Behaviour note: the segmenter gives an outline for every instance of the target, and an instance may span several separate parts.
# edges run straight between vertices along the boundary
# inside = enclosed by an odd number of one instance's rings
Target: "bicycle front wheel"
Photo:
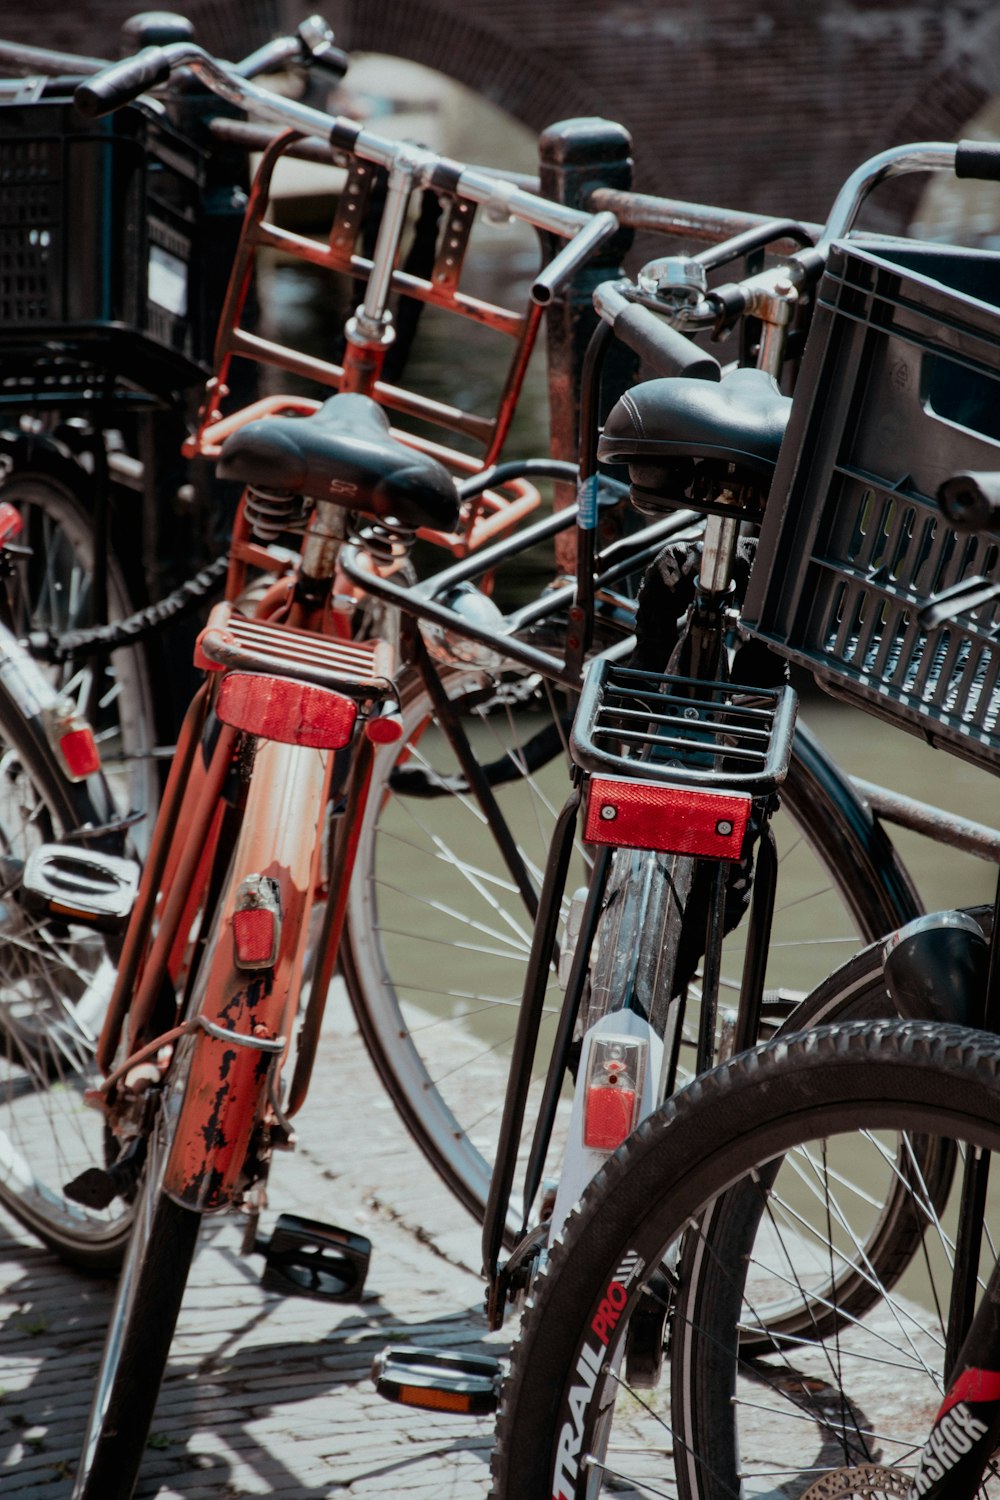
[[[931,1141],[937,1157],[1000,1148],[1000,1042],[982,1033],[894,1020],[817,1028],[740,1056],[693,1083],[640,1128],[593,1182],[538,1279],[502,1398],[494,1463],[494,1500],[621,1495],[707,1500],[735,1497],[906,1496],[940,1402],[955,1258],[960,1172],[947,1202],[941,1203],[920,1169]],[[828,1330],[773,1337],[761,1348],[771,1296],[808,1304],[844,1257],[854,1261],[865,1225],[880,1215],[888,1181],[902,1182],[920,1251],[892,1286],[879,1284],[876,1268],[867,1269],[878,1294],[864,1316],[831,1318]],[[628,1379],[630,1351],[670,1326],[670,1373],[637,1389]],[[998,1255],[988,1229],[975,1267],[980,1287]],[[991,1472],[974,1493],[1000,1496],[1000,1479]],[[740,1341],[750,1329],[759,1352],[748,1355]]]
[[[130,1500],[136,1482],[195,1250],[201,1215],[175,1203],[160,1189],[166,1149],[160,1127],[150,1135],[145,1175],[138,1194],[131,1239],[121,1271],[88,1420],[72,1500]]]
[[[531,941],[532,921],[494,835],[464,777],[417,674],[405,678],[402,691],[403,739],[378,751],[349,897],[343,966],[360,1030],[407,1127],[436,1170],[470,1212],[481,1217],[489,1188],[513,1038]],[[919,902],[888,840],[815,740],[800,730],[778,820],[780,870],[768,981],[778,1011],[789,1011],[848,953],[917,915]],[[488,768],[505,824],[539,888],[555,820],[570,788],[567,744],[573,704],[537,677],[511,677],[495,685],[472,671],[456,671],[443,680],[482,765]],[[552,972],[527,1117],[538,1103],[563,994]],[[563,906],[564,930],[574,888],[583,888],[590,870],[587,850],[577,842]],[[742,934],[730,939],[726,995],[738,991]]]

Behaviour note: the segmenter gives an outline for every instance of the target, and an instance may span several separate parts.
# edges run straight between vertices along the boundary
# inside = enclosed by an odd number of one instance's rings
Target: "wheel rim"
[[[347,972],[361,1026],[402,1113],[437,1168],[471,1212],[481,1214],[488,1188],[530,940],[530,923],[471,797],[417,801],[387,786],[394,748],[378,757],[349,897]],[[790,1007],[847,954],[877,934],[858,925],[817,857],[805,829],[778,815],[780,865],[773,960],[767,987]],[[570,788],[566,759],[558,757],[539,774],[497,792],[508,816],[515,795],[526,805],[515,825],[539,884],[555,818]],[[528,1130],[534,1120],[563,992],[551,974],[527,1112]],[[493,760],[505,743],[524,744],[531,725],[502,709],[486,716],[476,754]],[[411,755],[420,766],[453,775],[458,766],[438,730],[428,730]],[[726,945],[723,1003],[738,992],[744,938],[739,928]],[[429,714],[427,700],[415,688],[403,705],[404,743]],[[563,901],[564,922],[571,893],[586,880],[586,852],[578,845]],[[826,905],[837,906],[837,925],[819,938],[816,913]],[[469,692],[477,678],[457,675],[448,684],[453,698]],[[554,709],[538,687],[538,713]]]
[[[127,1230],[131,1210],[120,1198],[99,1212],[68,1201],[61,1189],[86,1169],[106,1166],[106,1134],[101,1110],[87,1107],[86,1094],[101,1082],[94,1058],[95,1042],[116,974],[101,936],[82,927],[32,914],[17,897],[18,869],[34,847],[57,836],[60,823],[14,750],[8,746],[0,754],[0,850],[7,873],[0,888],[0,1197],[18,1218],[60,1249],[114,1255]]]
[[[559,1405],[551,1409],[548,1460],[564,1487],[551,1480],[536,1450],[537,1494],[559,1493],[580,1500],[627,1495],[636,1500],[820,1500],[821,1495],[891,1497],[907,1492],[944,1393],[942,1367],[960,1189],[957,1181],[947,1206],[936,1205],[918,1170],[911,1173],[911,1208],[923,1231],[922,1247],[903,1276],[859,1319],[834,1319],[827,1338],[772,1339],[769,1354],[749,1359],[737,1352],[742,1329],[762,1333],[773,1289],[787,1302],[789,1285],[799,1287],[805,1303],[831,1278],[829,1261],[867,1235],[861,1220],[879,1213],[886,1186],[866,1177],[867,1167],[893,1177],[901,1160],[915,1161],[906,1128],[925,1112],[922,1102],[886,1105],[882,1100],[851,1105],[856,1127],[833,1125],[829,1134],[815,1111],[782,1113],[777,1080],[771,1120],[760,1129],[764,1108],[745,1122],[747,1142],[730,1142],[731,1171],[722,1155],[699,1164],[700,1190],[690,1163],[658,1157],[655,1193],[633,1191],[629,1202],[638,1219],[629,1234],[615,1214],[625,1208],[617,1192],[577,1227],[572,1268],[554,1267],[542,1328],[571,1322],[576,1345],[560,1345]],[[634,1386],[625,1373],[633,1317],[650,1309],[640,1291],[667,1268],[682,1294],[651,1293],[663,1306],[673,1351],[656,1386]],[[995,1150],[1000,1141],[996,1125],[956,1115],[954,1125],[939,1125],[939,1147],[964,1154],[972,1143]],[[518,1353],[527,1373],[534,1355],[552,1367],[553,1352],[533,1349],[534,1326]],[[988,1231],[979,1260],[979,1293],[998,1253]],[[993,1468],[974,1494],[1000,1496],[1000,1475]],[[507,1414],[507,1442],[527,1397],[523,1386]],[[736,1179],[720,1197],[703,1198],[711,1177]],[[544,1412],[549,1404],[536,1379],[532,1401]],[[704,1115],[722,1101],[702,1099]],[[776,1171],[768,1170],[776,1148],[781,1156]]]

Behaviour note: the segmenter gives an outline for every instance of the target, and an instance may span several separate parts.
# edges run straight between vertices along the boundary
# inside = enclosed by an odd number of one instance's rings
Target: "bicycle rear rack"
[[[587,774],[584,839],[592,843],[733,861],[741,859],[754,801],[771,793],[786,775],[795,720],[795,695],[790,688],[766,689],[690,679],[632,669],[603,660],[588,671],[571,737],[572,758]]]
[[[740,790],[755,797],[769,794],[783,780],[789,762],[797,699],[792,688],[769,689],[685,678],[628,668],[606,660],[593,663],[585,680],[571,738],[574,762],[588,772],[695,788]]]
[[[380,640],[355,641],[323,636],[272,622],[257,620],[232,612],[229,604],[221,604],[213,610],[196,646],[195,665],[204,670],[272,673],[327,688],[358,700],[382,700],[395,696],[392,683],[393,653],[390,644]]]

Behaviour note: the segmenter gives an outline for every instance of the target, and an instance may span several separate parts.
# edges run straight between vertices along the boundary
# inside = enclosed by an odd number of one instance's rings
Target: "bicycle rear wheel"
[[[735,1497],[905,1496],[942,1395],[942,1366],[954,1259],[958,1182],[944,1205],[920,1170],[931,1142],[937,1156],[1000,1148],[1000,1042],[981,1033],[898,1021],[864,1022],[816,1029],[740,1056],[698,1080],[642,1125],[594,1181],[537,1281],[502,1397],[494,1462],[494,1500],[620,1495],[712,1500]],[[854,1257],[865,1226],[878,1218],[890,1183],[902,1184],[920,1252],[891,1288],[868,1268],[878,1296],[863,1317],[833,1317],[827,1330],[764,1339],[770,1296],[808,1304],[842,1256]],[[657,1321],[671,1329],[670,1374],[637,1390],[628,1383],[628,1351]],[[987,1229],[979,1272],[988,1274],[998,1253]],[[1000,1479],[992,1472],[974,1493],[1000,1495]],[[749,1357],[740,1339],[747,1328],[758,1351]]]
[[[441,730],[421,680],[414,674],[404,679],[401,694],[404,737],[378,752],[350,890],[343,967],[358,1023],[380,1074],[408,1128],[440,1176],[470,1212],[481,1217],[489,1186],[509,1062],[531,937],[531,921],[496,842]],[[802,730],[783,794],[783,810],[777,820],[781,865],[768,982],[779,1010],[788,1010],[833,968],[838,958],[916,915],[920,905],[890,843],[813,738]],[[496,685],[460,669],[444,679],[448,694],[461,712],[480,764],[491,766],[500,808],[538,886],[555,820],[570,787],[567,745],[572,704],[536,677],[511,677]],[[528,1118],[538,1102],[562,996],[556,975],[551,973]],[[587,851],[577,843],[563,907],[564,923],[573,891],[587,882]],[[730,940],[730,981],[738,986],[741,934]]]
[[[88,1209],[65,1198],[62,1187],[89,1167],[105,1167],[110,1144],[100,1112],[85,1106],[85,1093],[100,1082],[93,1051],[116,972],[107,938],[82,924],[34,912],[20,897],[20,870],[35,847],[107,819],[108,807],[91,799],[102,791],[98,780],[74,785],[65,779],[42,732],[21,713],[0,682],[0,1102],[0,1202],[19,1221],[66,1260],[87,1270],[104,1270],[118,1263],[128,1235],[132,1209],[120,1198],[105,1210]]]
[[[19,561],[5,586],[14,629],[22,638],[39,629],[55,636],[92,624],[95,541],[93,522],[85,492],[90,479],[77,464],[40,449],[24,467],[15,467],[0,484],[0,499],[17,507],[24,527],[18,542],[30,548],[30,556]],[[141,645],[53,670],[57,685],[92,721],[118,812],[143,811],[147,816],[134,830],[136,846],[145,850],[159,795],[158,771],[152,752],[156,742],[153,694],[144,649]],[[105,558],[108,620],[119,620],[133,613],[133,604],[118,558],[110,554]]]

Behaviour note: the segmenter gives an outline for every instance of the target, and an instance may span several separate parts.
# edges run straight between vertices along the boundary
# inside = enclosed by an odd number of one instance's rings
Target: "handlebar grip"
[[[960,178],[1000,181],[1000,143],[968,140],[958,142],[955,157],[955,175]]]
[[[611,324],[614,335],[637,353],[641,359],[661,376],[685,376],[716,381],[721,380],[721,367],[713,357],[652,312],[638,304],[630,304],[615,316]]]
[[[169,78],[170,72],[169,59],[160,47],[151,46],[128,58],[116,63],[80,84],[74,93],[74,102],[79,113],[88,119],[96,119],[113,112]]]
[[[347,74],[351,65],[351,59],[349,53],[332,44],[313,54],[310,60],[310,66],[329,75],[333,82],[338,82]]]
[[[942,483],[937,492],[938,503],[944,515],[958,531],[971,531],[1000,532],[1000,472],[966,472],[951,477]]]

